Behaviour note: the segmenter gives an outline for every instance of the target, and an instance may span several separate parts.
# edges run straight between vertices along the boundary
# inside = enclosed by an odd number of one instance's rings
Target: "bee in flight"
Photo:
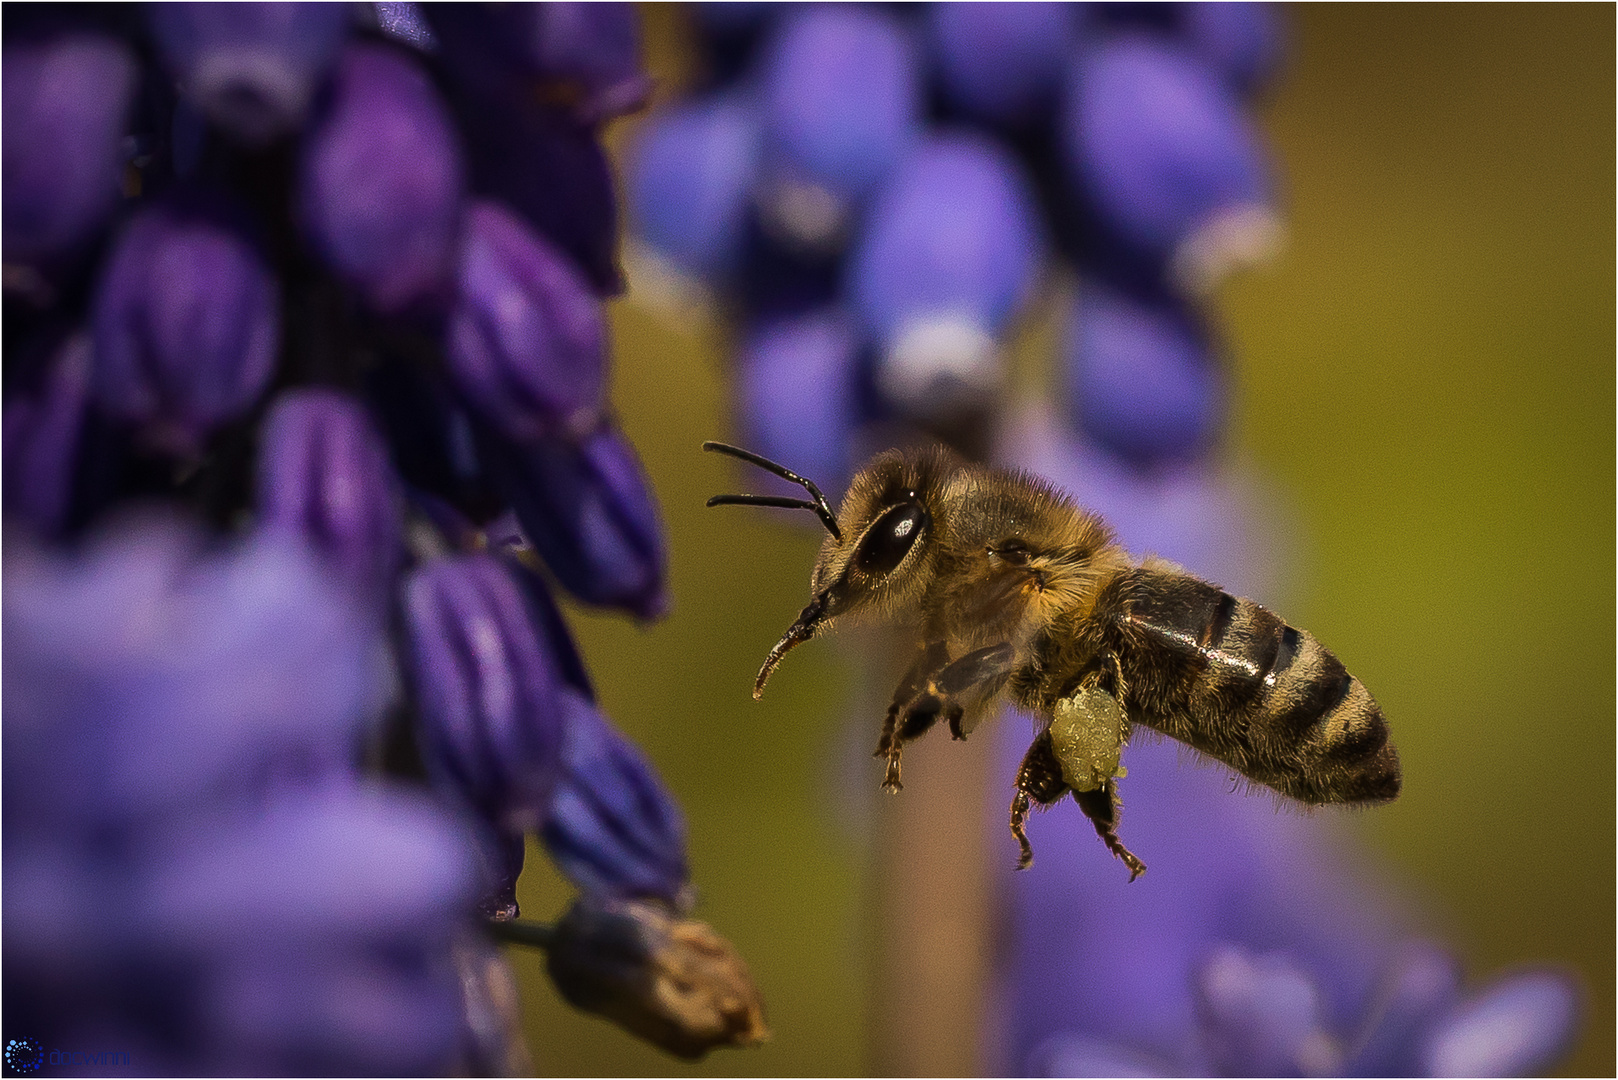
[[[942,721],[962,740],[997,700],[1004,697],[1039,718],[1039,729],[1018,770],[1010,813],[1010,829],[1020,846],[1019,869],[1033,863],[1025,825],[1031,806],[1049,807],[1070,792],[1109,849],[1138,877],[1146,867],[1117,837],[1120,754],[1136,723],[1173,738],[1268,787],[1307,804],[1382,802],[1397,797],[1401,781],[1398,757],[1382,713],[1368,691],[1314,636],[1160,558],[1133,559],[1114,539],[1103,521],[1036,476],[968,464],[945,449],[880,453],[859,471],[835,514],[816,484],[763,457],[724,443],[706,442],[702,448],[741,459],[803,487],[810,499],[727,493],[707,503],[802,508],[816,513],[828,533],[811,574],[811,600],[766,658],[754,685],[755,700],[785,653],[844,618],[885,620],[916,643],[913,661],[892,695],[876,753],[886,759],[884,790],[900,790],[902,746]]]

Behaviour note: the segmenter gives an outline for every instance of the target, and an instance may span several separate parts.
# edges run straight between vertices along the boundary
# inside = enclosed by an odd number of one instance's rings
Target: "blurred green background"
[[[1291,63],[1261,112],[1285,182],[1290,247],[1275,265],[1232,284],[1219,301],[1235,360],[1237,395],[1229,448],[1273,478],[1303,526],[1290,618],[1332,644],[1377,696],[1393,724],[1407,775],[1402,799],[1353,823],[1424,900],[1476,980],[1511,965],[1552,961],[1578,970],[1588,991],[1585,1034],[1565,1074],[1614,1074],[1615,701],[1614,8],[1607,5],[1307,5],[1291,9]],[[834,648],[802,649],[763,705],[747,693],[761,656],[801,606],[817,540],[760,515],[702,509],[735,473],[697,450],[701,440],[730,434],[723,377],[724,329],[698,313],[674,316],[633,293],[614,305],[615,402],[662,499],[672,551],[673,615],[652,629],[580,612],[573,619],[608,710],[655,760],[687,811],[701,915],[739,946],[764,992],[774,1039],[761,1050],[716,1053],[695,1066],[673,1060],[560,1003],[532,953],[516,955],[537,1068],[552,1075],[838,1075],[866,1071],[868,877],[860,823],[833,779],[851,675]],[[669,97],[682,82],[682,30],[678,11],[648,7],[649,57]],[[535,854],[520,890],[525,915],[544,919],[563,907],[568,889]]]

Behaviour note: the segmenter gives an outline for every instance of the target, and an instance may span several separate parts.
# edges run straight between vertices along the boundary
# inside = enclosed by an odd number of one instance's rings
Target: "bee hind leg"
[[[1032,743],[1018,770],[1010,813],[1010,829],[1020,848],[1018,870],[1028,869],[1033,863],[1032,849],[1024,828],[1032,806],[1047,807],[1060,800],[1069,790],[1053,750],[1050,734],[1046,731],[1041,733]]]
[[[1133,881],[1146,871],[1146,865],[1122,844],[1115,832],[1120,804],[1114,782],[1110,781],[1098,789],[1082,792],[1073,790],[1073,798],[1091,821],[1108,850],[1125,863],[1130,871],[1130,880]]]

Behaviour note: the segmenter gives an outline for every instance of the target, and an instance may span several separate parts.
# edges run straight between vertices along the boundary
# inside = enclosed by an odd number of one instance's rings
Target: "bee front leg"
[[[900,791],[900,754],[903,741],[920,735],[931,723],[923,724],[920,731],[913,730],[913,725],[907,722],[906,706],[928,685],[937,674],[949,665],[948,649],[944,642],[937,641],[928,644],[921,650],[895,691],[885,719],[875,756],[888,758],[883,789],[891,793]]]
[[[1010,643],[1004,642],[975,650],[949,664],[936,674],[905,707],[904,719],[899,728],[904,738],[914,738],[929,727],[941,716],[948,720],[953,738],[961,741],[967,736],[961,725],[966,710],[959,698],[968,691],[1007,672],[1014,665],[1015,651]]]

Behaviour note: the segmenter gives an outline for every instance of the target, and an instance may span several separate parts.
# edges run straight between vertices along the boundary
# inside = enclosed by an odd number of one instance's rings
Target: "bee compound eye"
[[[903,560],[930,523],[930,514],[919,501],[907,501],[895,505],[886,510],[870,528],[861,541],[854,560],[856,566],[863,572],[879,575],[891,573]]]

